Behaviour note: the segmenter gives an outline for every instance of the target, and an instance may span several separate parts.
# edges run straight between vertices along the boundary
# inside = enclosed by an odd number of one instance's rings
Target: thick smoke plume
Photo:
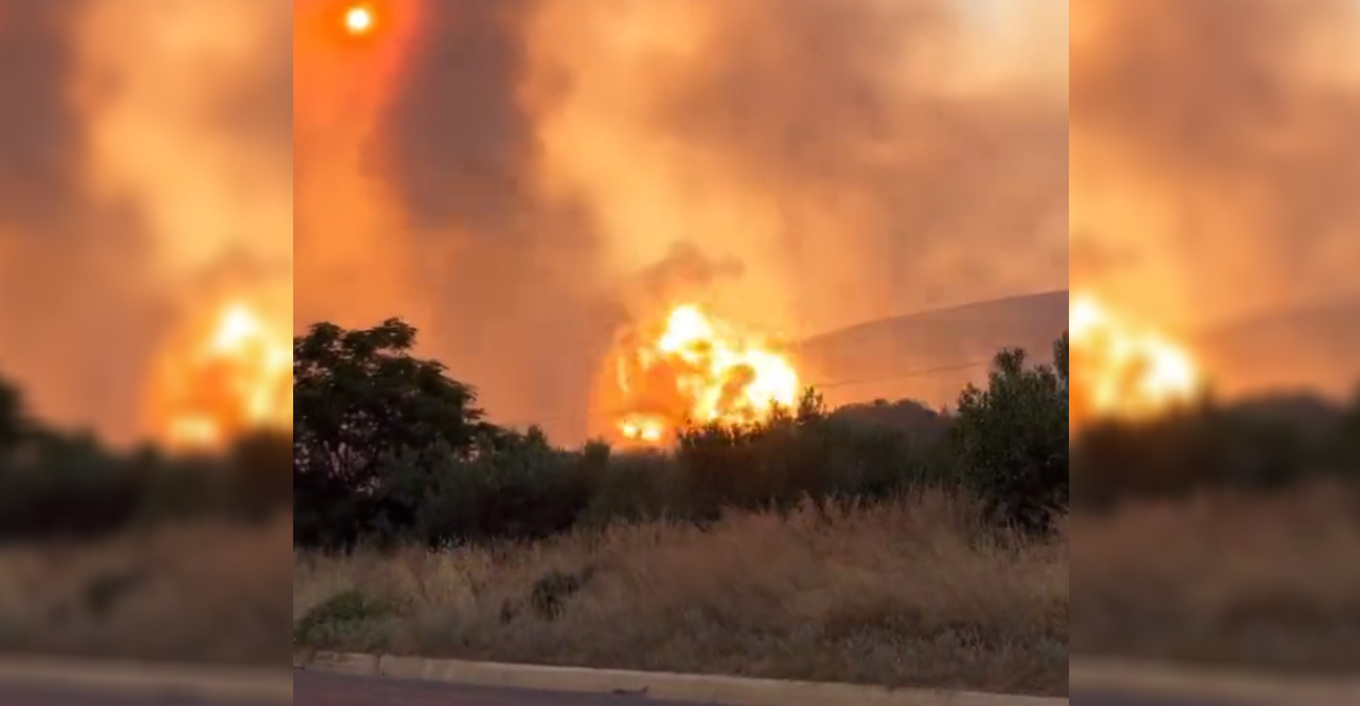
[[[1169,326],[1194,327],[1298,304],[1360,294],[1355,272],[1360,263],[1360,114],[1360,6],[1347,0],[1071,0],[1072,276],[1074,289],[1096,289],[1120,307]]]
[[[1031,3],[1023,17],[1007,5],[959,0],[607,0],[447,0],[377,4],[392,31],[346,43],[337,23],[343,2],[299,0],[297,31],[297,326],[325,318],[354,326],[401,314],[422,328],[425,351],[448,362],[454,375],[478,385],[491,412],[503,421],[542,421],[563,437],[582,433],[591,380],[618,324],[654,314],[656,279],[675,289],[677,272],[700,277],[692,288],[722,315],[795,337],[907,311],[1064,286],[1067,274],[1066,12],[1060,3]]]
[[[153,370],[168,341],[201,324],[222,296],[248,300],[286,328],[290,326],[292,250],[292,164],[288,9],[273,0],[187,0],[173,4],[149,0],[0,0],[0,92],[9,97],[0,116],[0,371],[19,380],[41,414],[67,424],[90,426],[122,442],[147,433],[143,413],[151,401]]]

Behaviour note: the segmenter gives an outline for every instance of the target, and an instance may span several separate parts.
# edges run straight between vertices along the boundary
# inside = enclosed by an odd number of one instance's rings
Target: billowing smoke
[[[1307,302],[1360,294],[1356,271],[1360,259],[1360,107],[1360,5],[1347,0],[1071,0],[1072,276],[1074,289],[1094,289],[1121,308],[1169,326],[1192,327]]]
[[[591,378],[619,323],[649,315],[658,276],[671,288],[688,276],[719,313],[795,337],[891,314],[1062,286],[1067,276],[1066,5],[1040,2],[1020,23],[1010,6],[978,0],[605,0],[447,0],[377,4],[397,28],[345,44],[339,23],[344,2],[298,0],[299,16],[316,17],[315,34],[299,35],[297,93],[298,133],[297,325],[327,318],[353,326],[400,314],[421,327],[426,352],[449,362],[454,375],[478,385],[491,412],[502,421],[544,421],[562,437],[580,434]]]
[[[248,301],[284,329],[291,328],[292,190],[290,11],[274,0],[188,0],[171,4],[150,0],[0,0],[0,91],[10,98],[0,120],[0,279],[0,370],[19,379],[42,414],[68,424],[89,425],[118,441],[150,433],[144,413],[154,395],[153,368],[171,340],[204,323],[224,297]]]

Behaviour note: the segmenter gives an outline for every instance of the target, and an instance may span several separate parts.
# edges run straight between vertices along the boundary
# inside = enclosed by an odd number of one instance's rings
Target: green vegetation
[[[733,510],[787,512],[807,499],[818,510],[881,502],[907,491],[935,489],[977,496],[992,522],[1039,535],[1048,532],[1067,504],[1067,373],[1066,336],[1055,345],[1055,365],[1027,366],[1023,350],[999,353],[987,389],[965,389],[955,413],[935,412],[908,401],[827,409],[816,392],[809,389],[796,409],[781,411],[765,423],[748,427],[696,426],[684,431],[675,450],[620,453],[598,441],[571,450],[555,447],[537,427],[521,432],[487,423],[471,386],[450,378],[440,362],[414,357],[415,329],[395,318],[365,331],[320,323],[294,342],[294,479],[295,543],[309,548],[352,548],[361,542],[390,547],[413,542],[435,547],[504,539],[540,539],[573,529],[668,518],[707,526]]]
[[[0,378],[0,540],[90,536],[106,534],[135,525],[141,526],[212,515],[234,518],[259,518],[286,507],[291,495],[287,469],[291,462],[291,442],[285,435],[263,433],[239,440],[227,454],[189,458],[173,458],[150,447],[119,454],[106,448],[90,435],[60,431],[31,418],[19,388]]]
[[[1360,483],[1360,393],[1344,406],[1314,396],[1279,394],[1225,404],[1209,400],[1200,405],[1146,421],[1108,421],[1088,427],[1076,441],[1072,474],[1076,488],[1074,502],[1080,508],[1109,509],[1129,500],[1188,497],[1203,489],[1226,488],[1253,491],[1278,491],[1316,480],[1334,479]]]
[[[703,526],[680,520],[621,522],[604,529],[580,527],[538,542],[476,542],[432,551],[418,545],[390,551],[296,552],[292,568],[294,636],[301,650],[376,651],[404,655],[859,683],[1065,695],[1068,681],[1068,540],[1065,529],[1041,542],[984,521],[976,504],[950,492],[924,491],[881,502],[818,510],[810,500],[788,511],[734,512]]]

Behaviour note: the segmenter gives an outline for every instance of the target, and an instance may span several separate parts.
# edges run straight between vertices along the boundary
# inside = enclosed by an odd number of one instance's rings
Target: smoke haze
[[[448,362],[455,376],[479,386],[489,410],[501,421],[546,421],[558,436],[579,436],[592,376],[619,323],[654,314],[658,299],[699,298],[723,315],[794,338],[891,314],[1064,286],[1067,275],[1067,161],[1066,13],[1051,2],[1015,23],[1000,9],[978,10],[967,0],[775,0],[446,1],[378,4],[388,28],[347,44],[338,24],[343,2],[298,0],[295,26],[297,135],[296,321],[299,327],[324,318],[355,327],[399,314],[421,328],[424,352]]]
[[[284,328],[291,328],[292,172],[289,11],[273,0],[188,0],[169,4],[152,0],[0,0],[0,92],[9,97],[0,118],[0,371],[22,384],[38,414],[63,424],[93,427],[118,442],[149,434],[144,413],[153,395],[154,367],[170,341],[202,323],[223,296],[250,300]]]
[[[1118,306],[1171,327],[1197,327],[1294,305],[1360,294],[1354,274],[1360,258],[1360,130],[1360,22],[1356,3],[1346,0],[1072,0],[1071,5],[1072,287],[1099,291]]]

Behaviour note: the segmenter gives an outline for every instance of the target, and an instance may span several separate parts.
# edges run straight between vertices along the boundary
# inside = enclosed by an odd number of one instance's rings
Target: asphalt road
[[[1282,704],[1270,701],[1210,700],[1184,698],[1180,699],[1164,697],[1153,698],[1114,694],[1072,692],[1070,699],[1070,706],[1290,706],[1286,704]]]
[[[635,695],[561,693],[482,688],[330,674],[303,671],[294,673],[294,703],[298,706],[383,706],[399,704],[408,706],[647,706],[664,703]],[[1070,700],[1071,706],[1291,706],[1266,702],[1216,701],[1132,698],[1113,694],[1086,693],[1073,695]],[[671,706],[699,706],[703,705],[665,702]]]
[[[205,700],[188,696],[170,695],[155,697],[108,694],[87,688],[63,687],[40,687],[28,685],[12,685],[0,684],[0,703],[4,706],[275,706],[269,703],[253,704],[249,702]],[[347,703],[340,700],[333,703]]]
[[[650,706],[664,703],[641,695],[564,693],[462,686],[447,684],[298,671],[294,673],[293,703],[299,706],[490,706]],[[186,695],[168,695],[160,697],[118,696],[70,687],[42,687],[0,684],[0,704],[7,706],[273,706],[269,704],[226,700],[207,700]],[[1125,695],[1075,692],[1070,699],[1071,706],[1290,706],[1286,704],[1256,701],[1212,701],[1188,699],[1131,697]],[[672,706],[704,706],[700,704],[663,702]]]
[[[463,686],[437,683],[330,674],[298,670],[294,674],[294,706],[444,706],[654,706],[663,702],[637,695],[564,693]],[[664,702],[670,706],[705,706],[701,704]]]

